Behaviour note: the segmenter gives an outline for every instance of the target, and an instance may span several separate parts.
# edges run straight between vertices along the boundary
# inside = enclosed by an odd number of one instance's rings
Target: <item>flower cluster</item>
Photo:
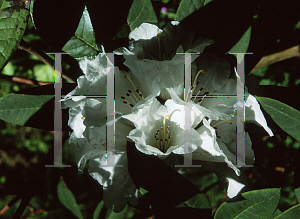
[[[103,186],[105,205],[117,212],[121,211],[128,201],[135,205],[140,195],[128,172],[126,151],[127,141],[133,141],[138,150],[149,155],[154,155],[163,160],[172,154],[192,154],[193,163],[210,162],[209,168],[228,181],[228,197],[234,197],[245,184],[245,178],[236,164],[236,126],[245,118],[239,118],[236,114],[236,109],[243,107],[243,103],[236,102],[236,98],[210,98],[219,95],[236,95],[236,86],[242,86],[238,74],[232,74],[230,66],[226,60],[211,54],[192,55],[192,80],[190,92],[184,92],[184,70],[185,58],[182,52],[196,52],[201,53],[213,41],[206,39],[198,39],[192,44],[187,40],[183,46],[178,45],[179,39],[171,37],[183,35],[172,33],[176,30],[176,24],[170,25],[163,31],[150,24],[143,24],[129,35],[132,40],[129,49],[123,48],[118,49],[115,53],[122,53],[125,59],[124,65],[128,67],[129,72],[121,71],[118,67],[114,67],[115,85],[115,150],[107,152],[106,143],[106,126],[111,124],[106,124],[106,115],[113,112],[106,112],[106,99],[98,96],[106,95],[106,85],[107,75],[111,72],[107,64],[109,60],[105,54],[100,54],[93,60],[84,59],[79,63],[85,74],[77,79],[78,86],[63,101],[63,105],[70,108],[69,126],[74,130],[70,138],[70,151],[73,155],[81,172],[89,159],[89,174]],[[256,99],[246,91],[245,102],[246,122],[253,122],[261,126],[272,136],[272,132],[268,127]],[[246,164],[253,164],[254,156],[249,135],[246,133],[245,140]],[[115,164],[124,167],[106,167],[106,160],[111,156],[115,156]],[[191,113],[190,123],[186,123],[186,106]],[[191,143],[187,146],[185,142],[185,135],[191,136]],[[222,168],[213,168],[216,163],[226,164]]]

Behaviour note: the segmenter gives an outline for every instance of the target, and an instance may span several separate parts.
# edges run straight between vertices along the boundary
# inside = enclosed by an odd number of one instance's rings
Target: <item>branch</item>
[[[1,74],[0,75],[0,79],[3,79],[9,81],[21,83],[25,84],[34,85],[45,85],[52,84],[54,83],[47,82],[35,81],[37,80],[24,78],[13,76],[9,76]]]
[[[262,57],[262,58],[258,63],[251,71],[252,72],[256,70],[265,66],[273,64],[273,63],[296,57],[300,58],[300,54],[299,45],[292,47],[283,51],[266,56]]]
[[[27,46],[25,42],[22,42],[22,46],[21,43],[18,47],[18,49],[23,50],[35,56],[40,60],[53,69],[54,69],[53,60],[43,52],[38,50],[33,50],[31,46]],[[67,82],[71,83],[75,83],[75,81],[71,78],[67,76],[62,73],[62,78],[64,78]]]

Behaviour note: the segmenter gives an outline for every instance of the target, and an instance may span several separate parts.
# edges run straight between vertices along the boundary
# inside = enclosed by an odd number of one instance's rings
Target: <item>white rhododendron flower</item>
[[[146,154],[154,154],[163,159],[171,153],[183,154],[192,152],[194,162],[203,161],[214,163],[225,163],[227,167],[221,176],[225,178],[229,182],[228,193],[229,198],[234,196],[245,186],[232,186],[245,183],[245,177],[241,175],[240,167],[236,167],[236,125],[241,125],[236,123],[237,119],[243,122],[244,118],[235,117],[236,109],[240,109],[244,103],[237,102],[235,98],[211,98],[208,96],[227,95],[236,95],[236,86],[243,86],[241,83],[237,74],[231,74],[230,64],[224,59],[219,59],[217,56],[209,54],[201,54],[200,57],[192,56],[192,85],[191,90],[192,94],[201,97],[194,97],[190,99],[193,122],[192,120],[192,144],[191,148],[185,150],[178,150],[184,148],[184,142],[168,139],[169,136],[179,136],[176,140],[183,139],[183,130],[173,128],[172,132],[164,127],[169,120],[166,117],[167,113],[162,113],[164,108],[154,101],[156,107],[152,106],[142,108],[133,114],[122,116],[135,124],[136,129],[131,131],[128,137],[134,141],[138,149]],[[165,104],[166,110],[170,112],[182,109],[186,104],[188,97],[184,97],[184,55],[178,54],[174,55],[171,59],[167,55],[167,61],[163,55],[161,41],[163,33],[155,27],[147,24],[147,27],[152,28],[151,34],[154,36],[149,40],[149,35],[143,38],[144,28],[142,26],[131,36],[135,40],[131,45],[131,51],[124,50],[125,64],[133,73],[146,75],[150,73],[156,75],[159,81],[160,87],[160,96],[163,100],[167,100]],[[268,127],[265,119],[255,98],[246,91],[245,101],[245,121],[255,123],[261,126],[272,136],[272,132]],[[254,153],[251,147],[251,141],[247,132],[245,138],[246,164],[252,164],[254,160]],[[211,44],[211,41],[202,39],[199,48],[192,51],[202,52],[207,45]],[[172,108],[168,108],[166,104],[171,102],[167,99],[172,99]],[[178,47],[177,52],[183,52],[182,47]],[[236,179],[230,175],[232,172],[236,174]],[[181,112],[181,118],[184,118],[184,113]],[[156,57],[159,61],[151,60]],[[150,46],[150,43],[158,52]],[[132,56],[132,52],[138,56]],[[173,118],[175,125],[177,121]],[[234,179],[237,183],[232,183]],[[222,128],[224,125],[226,129]]]
[[[193,161],[214,172],[223,180],[228,182],[228,197],[235,197],[246,184],[245,176],[236,165],[236,127],[241,125],[244,119],[236,116],[236,109],[240,109],[244,103],[237,102],[235,98],[213,98],[209,96],[228,95],[236,95],[236,86],[243,86],[237,74],[232,74],[229,63],[225,60],[211,54],[192,55],[192,77],[190,93],[185,97],[184,92],[184,74],[185,54],[174,54],[185,51],[202,53],[206,47],[213,42],[207,39],[200,39],[193,41],[192,36],[181,44],[183,35],[174,23],[167,26],[163,31],[151,24],[143,24],[130,33],[131,44],[129,49],[123,48],[115,50],[122,53],[125,59],[124,65],[130,68],[128,72],[121,71],[118,67],[108,67],[106,54],[100,54],[93,60],[85,59],[80,62],[80,66],[85,74],[77,79],[78,85],[63,101],[63,106],[70,108],[69,126],[73,129],[70,139],[70,151],[74,157],[80,172],[89,160],[89,174],[103,186],[104,194],[104,204],[116,212],[122,211],[128,201],[133,204],[137,204],[139,193],[128,172],[126,148],[128,140],[133,141],[138,150],[149,155],[154,155],[172,165],[172,159],[165,159],[174,154],[192,154]],[[246,91],[245,96],[245,121],[260,125],[272,136],[272,132],[268,127],[265,119],[255,98]],[[106,99],[96,96],[106,96],[107,76],[113,68],[115,76],[115,112],[107,112]],[[106,126],[115,123],[115,152],[107,152],[106,131]],[[245,137],[246,155],[246,164],[252,164],[254,160],[254,154],[249,136],[247,132]],[[106,158],[115,155],[115,165],[123,165],[123,167],[106,167]],[[191,124],[186,124],[185,112],[187,106],[191,113]],[[105,114],[117,116],[114,121],[107,124]],[[191,136],[191,143],[187,148],[185,140],[187,135]],[[191,93],[195,96],[191,98]]]
[[[135,142],[137,149],[146,154],[155,155],[162,159],[163,159],[172,153],[179,154],[190,153],[197,149],[199,144],[200,146],[205,136],[199,136],[199,135],[194,128],[202,120],[196,114],[192,112],[192,123],[190,127],[192,128],[192,145],[188,148],[185,147],[184,136],[186,132],[190,132],[185,127],[185,116],[184,106],[178,105],[172,100],[167,100],[163,106],[157,99],[153,99],[153,102],[148,106],[142,108],[133,113],[124,116],[122,117],[134,123],[136,128],[130,132],[128,137]]]
[[[131,72],[125,72],[121,71],[116,67],[107,67],[108,60],[105,54],[100,54],[93,60],[85,59],[79,63],[85,74],[77,79],[78,86],[61,101],[64,108],[69,107],[69,126],[74,130],[70,137],[70,151],[74,158],[78,166],[79,172],[82,172],[87,161],[89,161],[89,174],[103,186],[104,203],[108,208],[112,209],[116,212],[120,212],[124,208],[128,201],[135,205],[137,204],[139,193],[134,184],[128,172],[126,148],[127,146],[127,136],[133,127],[118,121],[115,125],[115,145],[114,152],[107,152],[106,131],[106,116],[107,112],[106,99],[98,96],[105,96],[106,92],[107,74],[111,74],[111,68],[114,68],[116,92],[115,93],[115,106],[117,115],[122,115],[138,109],[149,104],[155,96],[158,96],[160,92],[158,82],[155,78],[141,75],[135,75]],[[123,167],[105,167],[107,160],[114,154],[115,165],[123,165]],[[109,112],[110,115],[115,112]]]

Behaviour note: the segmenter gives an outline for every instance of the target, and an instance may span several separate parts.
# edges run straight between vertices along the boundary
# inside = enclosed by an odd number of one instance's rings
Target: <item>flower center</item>
[[[132,81],[130,77],[126,74],[123,77],[128,79],[130,83],[133,87],[136,92],[136,93],[129,90],[128,91],[125,95],[128,97],[121,96],[121,98],[123,101],[123,103],[130,107],[130,109],[136,105],[139,101],[144,99],[143,95],[142,94],[139,89],[137,89],[135,85]]]
[[[171,138],[170,132],[170,128],[168,125],[166,129],[166,118],[169,118],[170,120],[170,115],[165,115],[163,119],[163,127],[160,127],[162,128],[156,130],[156,132],[154,136],[155,142],[155,147],[156,147],[160,150],[165,153],[167,151],[169,143]]]
[[[200,87],[197,93],[194,97],[194,99],[191,98],[191,101],[194,102],[195,102],[196,98],[200,98],[197,103],[200,105],[202,100],[203,100],[206,95],[210,93],[205,91],[201,97],[198,97],[198,96],[203,90],[202,86],[201,89]],[[196,89],[197,85],[198,87],[199,82],[197,82],[198,75],[199,76],[202,72],[202,74],[207,73],[205,70],[202,70],[198,71],[198,72],[194,80],[194,82],[191,88],[191,93],[194,93]]]

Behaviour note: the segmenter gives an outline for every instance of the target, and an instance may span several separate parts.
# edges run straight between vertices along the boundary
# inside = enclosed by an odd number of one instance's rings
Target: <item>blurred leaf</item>
[[[31,3],[28,0],[24,2],[11,0],[0,0],[0,6],[1,4],[0,13],[0,70],[10,58],[19,45],[25,31],[27,24],[29,13],[29,4],[27,8],[27,4]],[[25,7],[26,4],[26,9]]]
[[[299,218],[300,212],[300,204],[297,205],[292,207],[285,211],[281,214],[274,218],[277,219],[295,219]]]
[[[183,20],[185,18],[201,7],[212,1],[213,0],[182,0],[179,5],[176,15],[174,20],[179,21]]]
[[[32,95],[16,94],[12,93],[7,95],[0,99],[0,119],[4,120],[4,121],[20,125],[24,125],[29,118],[35,114],[41,107],[51,99],[53,98],[53,95]]]
[[[122,219],[126,218],[125,216],[128,210],[128,205],[126,205],[126,206],[121,212],[117,213],[116,213],[112,211],[114,210],[108,209],[105,219]]]
[[[276,100],[270,98],[260,97],[256,97],[264,109],[272,118],[277,125],[284,131],[293,137],[298,141],[300,141],[300,112],[290,106]]]
[[[152,4],[150,0],[134,0],[128,14],[127,18],[127,22],[130,27],[130,28],[132,31],[136,28],[140,26],[141,24],[146,22],[157,23],[158,21],[154,10]]]
[[[241,195],[245,200],[236,201],[232,202],[226,202],[221,205],[216,212],[214,219],[225,218],[247,218],[258,219],[267,218],[271,216],[275,210],[279,202],[280,196],[280,188],[272,188],[270,189],[266,189],[258,190],[242,193]]]
[[[251,25],[245,32],[243,36],[240,39],[228,52],[229,53],[246,53],[250,42],[251,34]],[[238,61],[240,64],[239,60]]]
[[[148,191],[141,187],[140,186],[139,190],[142,195],[146,195],[144,194],[148,193]]]
[[[34,77],[35,75],[35,80],[39,81],[48,82],[54,82],[54,77],[53,70],[50,66],[46,65],[36,65],[33,67]]]
[[[66,187],[64,182],[62,179],[58,184],[57,190],[58,194],[58,197],[62,204],[76,216],[77,218],[82,219],[83,219],[83,217],[77,205],[76,200],[74,196],[70,190]]]
[[[200,193],[191,198],[187,201],[185,202],[189,207],[201,209],[211,209],[211,206],[209,201],[206,196],[202,193]]]
[[[273,219],[282,213],[278,208],[272,215],[269,219]]]
[[[130,142],[127,142],[128,170],[132,179],[137,187],[141,187],[148,191],[143,197],[148,199],[144,201],[148,206],[151,204],[154,214],[156,218],[170,218],[171,215],[180,218],[178,215],[189,215],[194,214],[202,215],[202,218],[206,218],[206,216],[211,216],[211,209],[181,208],[174,208],[183,202],[184,202],[201,192],[197,187],[171,167],[166,164],[157,157],[153,155],[147,155],[137,150],[134,144]]]
[[[100,215],[100,213],[104,205],[103,199],[97,206],[95,210],[93,215],[93,219],[98,219]]]
[[[81,18],[78,26],[74,36],[66,43],[62,49],[63,51],[68,52],[69,52],[72,57],[77,58],[82,58],[86,56],[91,57],[95,56],[97,55],[99,51],[96,44],[95,35],[93,28],[88,11],[85,9]]]
[[[86,2],[86,6],[88,10],[92,24],[94,29],[96,41],[98,48],[104,47],[105,52],[113,52],[116,48],[123,47],[128,45],[128,37],[118,38],[119,33],[122,27],[125,24],[129,30],[129,28],[127,24],[127,20],[128,12],[132,4],[133,0],[112,0],[108,1],[90,0]]]
[[[197,10],[183,19],[178,26],[179,30],[187,37],[189,35],[193,36],[194,41],[201,37],[210,39],[214,41],[214,44],[205,49],[206,52],[216,54],[223,55],[231,49],[241,38],[252,23],[253,17],[252,11],[253,7],[253,2],[244,0],[240,1],[232,0],[228,0],[226,1],[212,1],[205,5],[205,7],[201,7]]]
[[[40,35],[47,41],[50,43],[54,51],[60,50],[70,39],[74,34],[77,28],[83,12],[85,2],[80,0],[46,0],[35,0],[33,6],[33,17],[35,26]]]
[[[38,86],[25,89],[18,92],[17,91],[17,95],[21,96],[22,94],[30,97],[34,97],[37,95],[35,94],[40,94],[44,96],[48,95],[52,97],[47,103],[45,100],[45,103],[41,108],[37,109],[35,113],[28,119],[24,125],[25,126],[33,127],[35,128],[53,131],[54,129],[54,116],[53,112],[54,106],[54,94],[55,90],[53,88],[53,84],[49,84],[51,85]],[[62,109],[62,130],[65,131],[71,131],[70,127],[68,125],[68,118],[69,116],[68,109]],[[62,85],[61,94],[65,95],[74,90],[77,85],[76,83],[67,83]],[[1,100],[0,98],[0,102],[1,104]]]
[[[296,189],[295,190],[295,194],[299,204],[300,202],[300,187]]]

